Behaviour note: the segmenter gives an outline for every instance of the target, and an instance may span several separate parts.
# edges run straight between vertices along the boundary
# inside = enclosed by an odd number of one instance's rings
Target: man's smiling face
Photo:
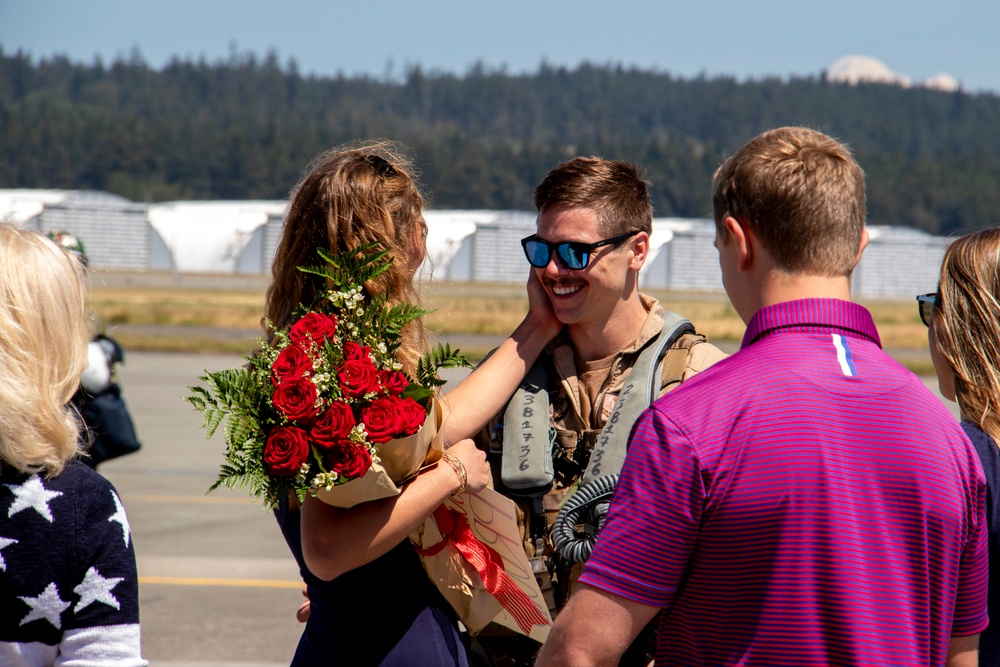
[[[626,297],[627,276],[632,255],[629,241],[618,247],[606,246],[595,249],[591,254],[587,266],[578,270],[567,269],[554,252],[546,268],[534,269],[552,302],[554,311],[559,320],[569,326],[608,322]],[[551,243],[570,241],[592,243],[603,240],[597,213],[594,209],[561,206],[547,209],[537,217],[537,237]]]

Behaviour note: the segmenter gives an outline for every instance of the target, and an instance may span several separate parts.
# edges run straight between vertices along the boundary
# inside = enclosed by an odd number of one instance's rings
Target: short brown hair
[[[748,226],[782,269],[793,272],[831,276],[850,275],[856,261],[865,223],[866,207],[864,174],[847,147],[822,133],[802,127],[785,127],[763,133],[750,141],[720,166],[713,177],[713,206],[716,225],[721,237],[725,217],[731,217]]]
[[[579,157],[559,165],[548,173],[534,191],[534,204],[539,214],[556,207],[575,207],[591,209],[597,213],[601,233],[610,236],[636,231],[652,232],[652,206],[648,192],[647,183],[643,180],[640,168],[625,161],[611,160],[595,157]]]

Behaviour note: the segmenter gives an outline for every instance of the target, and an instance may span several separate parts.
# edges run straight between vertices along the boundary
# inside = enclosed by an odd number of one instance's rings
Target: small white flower
[[[367,431],[363,423],[359,423],[352,428],[348,436],[348,439],[354,442],[367,445]]]
[[[319,394],[322,394],[327,391],[331,378],[330,373],[319,373],[310,378],[315,385]]]
[[[322,488],[328,491],[334,487],[339,477],[338,473],[334,472],[330,472],[317,474],[311,482],[311,487],[314,489]]]
[[[295,479],[297,483],[301,484],[305,482],[307,478],[309,473],[310,467],[308,463],[303,463],[300,467]]]

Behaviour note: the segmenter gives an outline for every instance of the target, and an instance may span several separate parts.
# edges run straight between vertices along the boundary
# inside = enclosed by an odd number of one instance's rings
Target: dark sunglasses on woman
[[[591,253],[596,249],[603,246],[621,244],[640,232],[634,231],[592,243],[569,241],[553,243],[541,239],[536,235],[532,235],[521,240],[526,258],[533,267],[544,268],[548,265],[554,252],[564,266],[571,270],[581,270],[588,265]]]
[[[921,320],[925,325],[929,327],[932,320],[933,312],[938,302],[938,293],[930,293],[916,296],[919,314]]]

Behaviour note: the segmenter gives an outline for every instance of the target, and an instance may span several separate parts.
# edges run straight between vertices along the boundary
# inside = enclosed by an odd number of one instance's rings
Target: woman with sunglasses
[[[440,401],[445,412],[440,429],[454,465],[440,463],[420,472],[397,496],[340,509],[309,496],[301,506],[292,497],[274,512],[307,584],[309,603],[306,626],[292,663],[293,667],[342,665],[359,666],[439,667],[468,665],[454,613],[427,576],[407,537],[450,495],[481,490],[491,482],[485,455],[467,438],[478,431],[507,401],[542,348],[561,328],[539,286],[529,283],[529,314],[511,336],[480,367]],[[322,264],[317,248],[334,254],[375,241],[393,258],[389,270],[364,283],[365,296],[386,295],[390,307],[403,301],[418,302],[413,276],[426,255],[426,226],[422,213],[423,200],[409,167],[396,148],[387,142],[367,142],[330,151],[319,157],[294,191],[273,264],[273,279],[266,296],[265,315],[278,331],[289,327],[296,304],[307,303],[327,287],[324,278],[299,271],[297,267]],[[411,378],[423,348],[423,329],[420,320],[403,327],[397,359]]]
[[[1000,467],[1000,301],[1000,228],[990,228],[961,237],[950,245],[943,259],[938,293],[917,296],[922,321],[929,327],[930,352],[942,396],[959,404],[963,427],[979,454],[988,481],[987,516],[989,536],[989,556],[992,572],[989,581],[988,605],[992,616],[1000,609]],[[994,620],[980,636],[980,665],[1000,665],[1000,624]]]

